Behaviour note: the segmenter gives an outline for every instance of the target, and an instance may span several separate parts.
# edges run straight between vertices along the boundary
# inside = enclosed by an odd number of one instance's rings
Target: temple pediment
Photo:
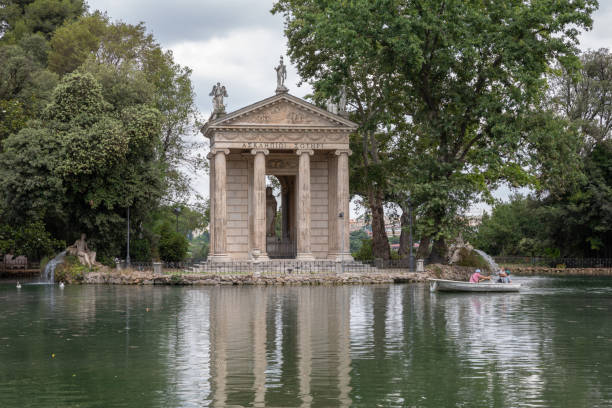
[[[264,129],[269,128],[296,128],[318,130],[329,129],[353,131],[358,125],[340,116],[329,112],[292,95],[282,93],[212,120],[202,130],[205,135],[215,129],[246,128]]]

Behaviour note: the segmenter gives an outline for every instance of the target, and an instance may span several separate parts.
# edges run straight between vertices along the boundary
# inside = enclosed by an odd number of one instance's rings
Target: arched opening
[[[281,258],[295,258],[297,250],[295,236],[295,208],[294,200],[295,176],[278,175],[266,175],[266,251],[269,257],[278,259]]]

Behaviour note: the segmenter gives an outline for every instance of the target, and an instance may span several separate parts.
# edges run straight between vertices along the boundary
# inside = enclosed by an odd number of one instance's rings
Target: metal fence
[[[536,257],[508,256],[499,256],[494,258],[495,262],[500,264],[528,265],[532,266],[557,267],[561,266],[567,268],[612,268],[612,258],[558,258]]]
[[[215,274],[220,275],[254,274],[265,275],[299,275],[322,274],[353,273],[378,273],[393,269],[408,273],[415,271],[410,269],[408,260],[379,260],[364,262],[349,261],[345,262],[338,262],[331,260],[309,261],[302,261],[287,259],[280,260],[273,259],[265,262],[238,261],[234,262],[213,263],[207,262],[196,263],[190,262],[165,262],[160,265],[163,273]],[[129,268],[141,271],[149,271],[154,270],[153,262],[131,262]],[[129,266],[123,261],[117,264],[117,269],[123,269]]]

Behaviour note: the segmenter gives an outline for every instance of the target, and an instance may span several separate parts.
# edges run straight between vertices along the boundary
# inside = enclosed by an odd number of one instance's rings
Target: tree
[[[186,254],[189,245],[187,240],[182,234],[177,233],[168,222],[162,224],[159,230],[159,255],[161,260],[168,262],[179,262],[183,260]]]
[[[60,26],[66,21],[70,21],[81,15],[85,12],[86,8],[84,1],[80,0],[0,0],[0,36],[3,41],[9,41],[15,38],[19,38],[26,33],[41,33],[48,38],[55,29]]]
[[[372,157],[380,153],[375,131],[387,130],[397,143],[396,158],[401,161],[404,177],[411,182],[405,186],[428,224],[424,231],[419,250],[427,248],[426,242],[434,241],[432,258],[443,259],[456,215],[477,197],[491,198],[490,191],[505,180],[515,185],[535,184],[534,151],[540,151],[543,132],[534,132],[526,124],[541,125],[542,116],[531,117],[538,109],[546,84],[544,76],[554,62],[570,70],[579,66],[575,47],[580,28],[591,28],[591,14],[597,6],[597,0],[530,1],[512,0],[501,2],[413,0],[393,0],[341,2],[334,1],[278,0],[272,12],[284,13],[290,55],[302,77],[313,84],[315,97],[325,97],[344,85],[353,109],[350,116],[360,123],[359,135],[350,148],[360,150],[357,143],[367,139]],[[565,162],[554,162],[558,168],[575,166],[576,157],[568,157]],[[555,148],[568,139],[547,139],[546,148]],[[364,109],[363,94],[371,95],[373,103]],[[380,170],[378,163],[373,160],[374,170]]]
[[[198,112],[195,106],[195,96],[191,82],[191,69],[175,64],[171,51],[163,51],[151,34],[147,33],[144,24],[132,25],[120,22],[111,22],[106,15],[97,12],[89,16],[85,16],[58,29],[51,39],[51,50],[49,54],[49,68],[61,75],[78,69],[90,73],[102,83],[105,100],[118,107],[135,103],[130,98],[137,98],[138,103],[145,103],[155,107],[161,114],[161,125],[158,137],[160,141],[159,158],[167,167],[166,180],[169,186],[169,193],[174,201],[183,201],[189,191],[189,180],[182,168],[195,170],[203,166],[204,160],[195,152],[198,142],[190,142],[187,137],[198,132]]]
[[[30,219],[44,220],[54,233],[68,241],[80,232],[85,232],[92,237],[92,245],[97,245],[97,249],[115,256],[122,242],[125,208],[132,207],[134,218],[143,217],[157,206],[165,188],[163,181],[164,167],[157,159],[159,121],[159,112],[147,105],[135,105],[116,112],[103,97],[100,84],[89,74],[72,74],[65,77],[54,91],[53,99],[43,114],[44,121],[34,121],[18,133],[8,137],[4,144],[5,152],[0,157],[0,185],[5,194],[2,208],[7,221],[18,224]]]

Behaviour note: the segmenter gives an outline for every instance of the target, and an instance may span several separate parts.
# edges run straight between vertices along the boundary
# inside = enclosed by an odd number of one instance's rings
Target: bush
[[[474,251],[471,251],[464,247],[460,249],[459,254],[459,261],[454,264],[459,265],[457,266],[472,267],[477,268],[482,270],[486,270],[492,272],[497,272],[495,271],[491,271],[489,265],[481,255]]]
[[[78,283],[83,281],[85,273],[89,271],[88,267],[81,264],[76,256],[66,255],[63,262],[57,265],[55,271],[55,281],[57,282]]]
[[[362,244],[358,251],[353,254],[354,259],[361,261],[366,261],[373,260],[374,258],[372,250],[372,241],[371,237],[366,239],[362,239]]]
[[[130,254],[131,260],[138,262],[150,262],[152,258],[151,245],[149,240],[145,238],[132,240],[130,246]]]
[[[53,239],[42,222],[36,221],[16,228],[8,225],[0,225],[0,253],[7,253],[13,250],[13,255],[17,256],[24,255],[30,260],[40,260],[46,256],[50,256],[64,249],[66,245],[64,241]]]
[[[114,258],[103,254],[99,256],[98,255],[96,261],[102,264],[111,268],[117,267]]]
[[[159,234],[159,255],[162,260],[166,262],[178,262],[184,259],[188,249],[188,242],[186,238],[175,231],[172,228],[169,224],[165,223],[160,227]]]

